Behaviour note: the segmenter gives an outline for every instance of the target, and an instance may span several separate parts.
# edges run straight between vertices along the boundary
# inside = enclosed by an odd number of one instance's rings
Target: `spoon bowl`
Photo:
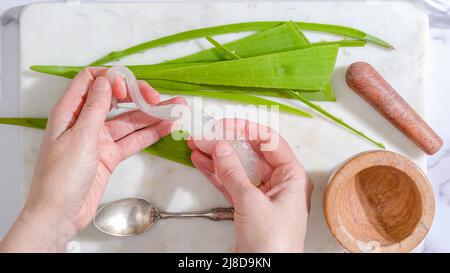
[[[148,200],[140,198],[126,198],[107,204],[99,209],[96,214],[93,221],[96,228],[105,233],[116,236],[132,236],[140,234],[148,230],[160,219],[175,218],[204,218],[216,221],[223,220],[233,220],[234,214],[233,208],[214,208],[209,210],[198,212],[170,212],[160,211]]]
[[[107,204],[98,210],[94,218],[94,225],[101,231],[108,234],[118,236],[129,236],[141,234],[151,228],[155,222],[155,217],[158,213],[157,209],[147,200],[138,198],[127,198]]]

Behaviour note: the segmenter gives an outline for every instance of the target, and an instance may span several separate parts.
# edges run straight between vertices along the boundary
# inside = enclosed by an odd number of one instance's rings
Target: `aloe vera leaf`
[[[127,66],[133,68],[137,72],[140,67],[147,69],[164,70],[192,65],[192,63],[196,63],[218,61],[222,59],[218,58],[214,52],[215,48],[211,48],[188,56],[157,64],[149,65],[145,65]],[[70,78],[74,78],[85,66],[65,66],[43,65],[35,65],[30,67],[30,69],[37,72]],[[367,45],[365,41],[355,40],[350,40],[329,41],[311,43],[311,46],[336,45],[343,47],[359,47]],[[229,47],[226,43],[224,46],[231,50],[235,50]],[[283,50],[279,51],[275,51],[274,53],[285,51],[290,51],[288,50]],[[244,53],[244,55],[240,54],[239,56],[249,57]],[[300,46],[296,49],[301,49],[305,47]],[[266,52],[262,55],[270,54]],[[111,66],[102,66],[106,68]],[[205,54],[205,56],[201,55]]]
[[[302,33],[298,31],[293,23],[284,23],[279,26],[250,35],[222,45],[242,58],[245,58],[298,49],[311,46],[309,42]],[[168,63],[191,63],[204,62],[219,61],[223,60],[223,56],[218,48],[211,48],[189,55],[165,62]]]
[[[365,38],[363,39],[369,43],[372,43],[380,46],[383,47],[395,50],[394,46],[375,36],[368,34],[366,34]]]
[[[356,40],[342,39],[344,40],[330,41],[325,41],[313,43],[311,43],[311,46],[334,45],[338,45],[340,47],[364,47],[367,43],[366,41],[360,40]]]
[[[147,147],[142,151],[150,154],[188,166],[193,167],[190,157],[191,151],[187,145],[186,141],[182,140],[178,141],[173,139],[171,135],[162,138],[157,142],[151,146]],[[32,128],[39,129],[45,129],[47,122],[47,118],[0,118],[0,124],[13,125]]]
[[[186,92],[205,91],[223,92],[230,93],[245,94],[260,95],[278,97],[290,97],[286,95],[286,89],[268,88],[245,87],[233,86],[209,85],[188,83],[182,82],[178,82],[166,80],[154,80],[142,79],[148,82],[151,86],[155,88],[159,91],[162,89],[172,91],[179,91],[185,94]],[[319,90],[294,90],[295,92],[306,93],[317,93]]]
[[[300,90],[291,90],[293,91],[300,94],[307,99],[311,101],[323,101],[334,102],[336,101],[336,97],[333,88],[332,84],[329,82],[318,92],[304,92]]]
[[[225,92],[242,93],[256,94],[260,95],[286,98],[291,96],[286,94],[285,90],[279,89],[258,89],[222,86],[202,85],[190,83],[184,83],[165,80],[152,80],[151,85],[159,90],[158,88],[173,90],[179,90],[183,93],[189,92],[190,90],[221,91]],[[29,67],[32,70],[42,73],[65,77],[72,79],[85,67],[79,66],[59,66],[37,65]],[[318,101],[335,101],[335,97],[331,85],[328,84],[326,87],[321,90],[294,90],[294,91],[303,93],[309,100]],[[127,66],[137,74],[137,79],[145,79],[141,77],[144,71],[149,69],[160,70],[189,66],[191,64],[179,63],[177,58],[173,64],[172,61],[160,64],[137,66]],[[348,46],[364,46],[367,42],[356,40],[342,40],[338,41],[312,43],[311,46],[331,45]],[[218,60],[214,52],[198,57],[198,60],[205,60],[207,61]],[[216,48],[212,48],[212,49],[199,52],[200,53],[207,52]],[[315,94],[305,94],[313,92]],[[189,58],[191,60],[195,60],[197,59]],[[242,92],[238,90],[242,88]],[[198,53],[191,55],[190,56],[196,55]]]
[[[251,35],[242,39],[230,43],[227,45],[236,46],[240,53],[246,56],[251,55],[254,50],[255,45],[260,45],[258,53],[262,54],[276,51],[302,47],[310,45],[302,33],[298,31],[293,23],[289,22],[277,27]],[[240,87],[208,86],[193,85],[193,84],[164,81],[152,81],[151,85],[158,89],[160,92],[177,90],[186,95],[192,89],[200,89],[210,91],[219,91],[238,93],[250,93],[269,96],[280,97],[287,97],[285,90],[256,89],[252,89]],[[40,72],[72,78],[84,67],[65,67],[43,66],[33,66],[32,69]],[[167,63],[144,66],[130,66],[131,69],[139,79],[143,79],[142,73],[151,69],[156,70],[175,68],[184,66],[187,64],[171,65]],[[312,99],[326,101],[336,101],[330,84],[325,89],[320,92],[316,90],[294,90],[303,93],[315,91],[317,93],[308,98]],[[207,61],[220,60],[217,55],[217,52],[212,52],[215,49],[203,51],[189,56],[185,61]],[[361,46],[365,44],[365,41],[349,40],[329,42],[319,42],[311,46],[328,45],[335,44],[349,46]],[[157,83],[162,83],[161,89]],[[171,87],[166,87],[171,84]]]
[[[327,42],[310,43],[291,21],[278,26],[243,38],[226,44],[226,48],[233,49],[234,52],[238,51],[241,57],[247,57],[256,54],[265,54],[310,46],[331,45],[336,44],[340,46],[364,46],[366,42],[358,40],[347,40]],[[216,48],[208,49],[200,52],[161,64],[146,66],[134,66],[132,69],[139,79],[143,79],[140,75],[142,70],[155,69],[166,69],[178,67],[166,64],[180,63],[180,67],[184,65],[180,62],[194,62],[217,61],[221,60],[222,58]],[[201,89],[217,91],[221,90],[225,92],[242,93],[242,92],[275,97],[287,97],[285,90],[243,90],[239,92],[238,88],[233,87],[232,90],[227,90],[227,87],[209,86],[204,87],[196,86],[191,86],[187,83],[179,83],[173,82],[173,86],[168,90],[180,90],[181,93],[186,94],[185,89],[189,90],[194,89]],[[32,69],[40,72],[72,78],[83,68],[81,67],[73,68],[69,67],[33,66]],[[335,97],[331,85],[328,85],[319,92],[318,90],[294,90],[303,93],[314,91],[317,93],[306,95],[308,99],[318,101],[335,101]],[[163,87],[165,90],[169,83],[167,80]],[[161,91],[158,85],[153,84],[151,85]]]
[[[311,31],[324,32],[354,38],[359,40],[363,40],[370,43],[383,47],[391,49],[395,49],[392,45],[385,41],[379,38],[372,35],[366,33],[360,30],[348,27],[336,25],[326,24],[322,24],[303,22],[296,22],[297,26],[302,30],[307,30]]]
[[[85,67],[77,66],[63,66],[43,65],[34,65],[29,68],[33,71],[46,74],[53,75],[72,79]]]
[[[232,86],[274,88],[283,89],[288,88],[306,90],[320,90],[330,78],[337,57],[338,45],[326,45],[254,57],[229,61],[186,65],[188,64],[172,64],[141,66],[128,66],[139,79],[155,79],[177,81],[200,84]],[[67,77],[74,77],[82,67],[65,67],[33,66],[32,69],[36,71],[52,74],[56,74]],[[161,69],[157,67],[173,67],[177,67],[172,69]]]
[[[306,105],[310,107],[321,114],[335,122],[349,130],[359,136],[365,139],[379,147],[383,149],[385,149],[385,145],[383,143],[376,141],[373,139],[369,137],[360,131],[354,128],[346,123],[341,119],[336,117],[318,105],[313,103],[309,101],[299,93],[291,91],[288,92],[290,93],[300,101]]]
[[[201,62],[218,61],[222,59],[220,49],[229,51],[233,50],[235,60],[238,54],[238,57],[247,57],[257,55],[261,55],[311,46],[331,45],[336,44],[340,46],[365,46],[367,41],[355,40],[326,41],[310,44],[301,31],[297,28],[295,24],[290,23],[286,23],[268,30],[262,31],[235,41],[222,45],[215,41],[215,48],[209,49],[170,61],[165,63]],[[336,101],[336,99],[331,83],[321,90],[312,94],[303,94],[308,100],[321,101]],[[275,90],[275,93],[270,90],[257,90],[254,94],[276,97],[285,97],[289,98],[292,96],[286,94],[285,90]],[[220,87],[224,92],[233,93],[239,92],[239,90],[227,90],[226,87]],[[244,90],[244,92],[249,94],[254,93],[249,90]],[[215,87],[208,86],[204,89],[210,89]],[[215,89],[219,89],[217,86]]]
[[[283,98],[294,98],[293,96],[286,92],[289,89],[272,89],[250,88],[247,89],[222,86],[216,86],[198,85],[202,88],[197,89],[193,89],[185,88],[181,89],[164,87],[160,87],[157,83],[155,86],[158,86],[157,90],[162,94],[180,95],[201,96],[200,94],[207,96],[207,93],[222,92],[228,94],[238,94],[251,95],[272,97]],[[321,92],[305,92],[302,90],[291,90],[301,94],[309,100],[318,101],[325,101],[334,102],[336,101],[331,84],[327,83]],[[153,81],[146,80],[151,86]]]
[[[117,61],[124,57],[158,47],[178,42],[222,34],[266,30],[280,25],[286,22],[278,21],[262,21],[260,22],[249,22],[217,26],[197,29],[186,31],[163,37],[136,45],[119,51],[115,51],[91,63],[90,66],[97,66],[106,64],[113,61]],[[368,42],[373,43],[382,47],[393,48],[390,44],[374,36],[353,28],[335,25],[300,22],[295,22],[300,29],[315,31],[326,32],[348,37],[354,38],[358,40],[364,40]]]
[[[245,88],[235,87],[224,88],[221,86],[208,86],[161,80],[153,80],[155,81],[146,80],[150,85],[158,90],[158,92],[165,94],[178,95],[182,95],[201,96],[239,102],[246,104],[269,105],[279,105],[280,111],[306,117],[312,117],[312,115],[308,113],[287,105],[266,99],[258,98],[247,94],[252,93],[260,95],[286,97],[281,94],[286,94],[285,90],[272,89],[250,88]],[[44,68],[51,74],[56,73],[61,76],[62,75],[72,79],[84,67],[64,67],[64,71],[60,72],[62,67],[50,67],[48,66]],[[39,66],[34,70],[39,71]],[[227,92],[222,94],[218,92]]]
[[[336,118],[332,115],[319,106],[314,104],[310,102],[305,98],[299,94],[297,93],[298,94],[294,95],[298,99],[305,104],[322,114],[329,118],[354,132],[360,136],[361,136],[376,144],[376,145],[380,145],[380,143],[376,142],[369,138],[361,132],[357,130],[343,122],[343,120]],[[294,93],[295,94],[293,91],[289,90],[290,94]],[[384,148],[384,144],[381,144],[381,147]],[[238,56],[234,57],[237,58],[241,58]]]
[[[162,138],[157,142],[151,146],[148,147],[143,150],[144,152],[169,160],[191,167],[195,167],[194,166],[191,160],[191,155],[192,151],[188,146],[186,140],[176,140],[170,135]]]
[[[244,58],[298,49],[303,48],[310,45],[306,38],[299,32],[293,24],[288,22],[276,27],[249,36],[224,45],[228,49],[234,51],[238,55]],[[142,78],[140,71],[159,70],[175,68],[192,65],[187,63],[194,63],[220,61],[223,60],[221,53],[215,48],[205,50],[183,57],[170,61],[159,64],[136,66],[127,66],[131,69],[138,79]],[[48,74],[57,75],[69,78],[73,78],[83,67],[43,66],[32,66],[31,69],[35,71]]]
[[[232,94],[221,92],[197,92],[198,96],[214,98],[222,99],[226,99],[243,103],[255,105],[264,105],[266,106],[271,105],[275,105],[279,107],[279,110],[286,112],[311,118],[314,117],[308,113],[293,107],[280,103],[272,101],[262,98],[244,94]],[[210,41],[219,51],[223,52],[226,57],[233,59],[241,59],[241,57],[231,51],[213,39],[207,36],[208,41]]]
[[[0,124],[11,125],[33,128],[41,129],[45,129],[47,123],[47,119],[43,118],[17,118],[11,117],[13,118],[0,118]]]
[[[254,88],[227,86],[202,85],[161,80],[146,80],[149,84],[163,94],[177,95],[206,96],[210,93],[222,92],[225,93],[224,98],[226,100],[226,94],[242,94],[284,98],[294,98],[287,92],[287,89]],[[335,102],[336,100],[331,84],[327,83],[321,91],[313,90],[309,91],[303,90],[294,90],[292,91],[300,93],[309,100],[318,101],[326,101]]]
[[[278,105],[280,110],[280,111],[310,118],[313,116],[308,113],[287,105],[266,99],[263,99],[245,94],[252,93],[262,95],[270,95],[282,97],[287,97],[281,95],[286,93],[285,90],[272,89],[250,88],[241,88],[237,87],[233,89],[233,87],[225,88],[221,86],[208,86],[191,84],[179,82],[154,80],[155,81],[146,80],[150,85],[158,90],[158,92],[165,94],[178,95],[182,95],[201,96],[239,102],[246,104],[267,105]],[[60,76],[64,76],[72,79],[83,67],[59,67],[41,66],[46,70],[48,74],[56,73]],[[36,67],[35,71],[41,70],[40,67]],[[222,94],[218,92],[227,92]],[[61,72],[61,68],[65,69]],[[230,91],[233,94],[229,94]]]
[[[171,80],[191,83],[217,85],[232,86],[275,88],[285,89],[320,90],[330,80],[336,60],[339,46],[333,45],[327,45],[315,47],[248,58],[228,61],[210,63],[160,71],[147,71],[145,78],[149,79]]]
[[[260,52],[261,54],[257,55],[254,53],[250,53],[253,55],[244,54],[240,53],[241,58],[244,58],[256,56],[293,50],[298,49],[302,49],[307,47],[311,47],[327,45],[337,45],[340,47],[364,47],[368,42],[360,40],[356,40],[342,39],[344,40],[330,41],[324,41],[312,43],[308,45],[300,45],[296,48],[292,48],[272,49],[265,52]],[[167,61],[161,64],[173,64],[194,63],[209,62],[218,61],[222,60],[220,54],[216,48],[211,48],[190,55]],[[228,46],[228,44],[223,44],[226,48],[235,52],[239,52]]]
[[[240,59],[243,55],[239,56],[234,52],[232,52],[226,47],[231,46],[236,49],[238,45],[242,47],[238,49],[239,54],[244,54],[247,56],[251,56],[252,52],[254,53],[254,45],[265,45],[264,50],[259,50],[258,54],[263,54],[263,51],[266,51],[276,49],[286,49],[286,45],[289,44],[289,40],[286,42],[280,42],[281,38],[279,34],[284,34],[284,30],[288,31],[289,34],[284,37],[298,37],[292,41],[295,41],[294,47],[310,46],[309,42],[295,24],[290,22],[280,26],[264,31],[255,34],[239,40],[229,43],[225,46],[207,36],[208,41],[212,43],[215,48],[207,50],[188,56],[182,60],[186,61],[191,60],[199,61],[212,60],[216,59],[221,60],[221,57],[215,53],[220,53],[229,59]],[[328,95],[329,100],[336,101],[331,83],[328,83],[323,91],[318,95],[321,96],[324,94]],[[275,37],[276,43],[270,43],[268,47],[266,38],[272,38]],[[200,96],[207,96],[211,94],[217,94],[214,92],[204,92],[201,94],[196,94]],[[270,94],[273,96],[289,93],[277,91],[277,94]],[[227,90],[228,95],[233,91]],[[313,98],[317,98],[317,94],[314,94]],[[323,42],[322,45],[328,44],[327,42]],[[260,38],[261,35],[261,39],[255,39],[255,37]],[[248,94],[248,90],[246,90],[246,94]],[[357,41],[360,42],[366,43],[363,41]],[[228,96],[222,96],[226,98]],[[290,94],[288,97],[291,98]],[[215,50],[219,52],[214,52]]]
[[[286,89],[266,88],[239,87],[229,86],[206,85],[190,83],[179,82],[167,80],[148,80],[141,77],[144,69],[165,69],[171,67],[171,65],[159,65],[140,66],[128,66],[134,73],[138,74],[137,79],[145,80],[160,93],[177,94],[173,92],[176,91],[181,95],[189,95],[196,96],[196,91],[218,91],[230,93],[248,94],[268,96],[273,97],[288,98],[292,97],[286,92]],[[75,77],[84,67],[78,66],[33,66],[30,68],[34,71],[64,77],[71,79]],[[315,90],[293,90],[296,92],[300,92],[310,100],[319,101],[335,101],[334,93],[330,84],[327,84],[321,91]]]
[[[225,58],[226,59],[232,59],[230,60],[236,59],[240,59],[240,57],[238,56],[232,51],[228,49],[221,44],[219,43],[211,37],[207,35],[206,39],[222,54]]]
[[[73,79],[79,72],[85,68],[84,66],[63,66],[41,65],[35,65],[30,67],[31,70],[42,73],[58,76],[65,77],[71,79]],[[165,70],[184,67],[197,65],[194,63],[172,64],[167,64],[163,63],[164,64],[141,65],[127,66],[130,70],[132,70],[135,75],[137,79],[143,79],[148,71],[156,71]],[[108,68],[112,66],[110,66],[102,66]],[[204,64],[203,62],[198,64]]]
[[[247,22],[245,23],[241,23],[224,25],[190,30],[163,37],[136,45],[119,51],[114,51],[90,64],[89,66],[97,66],[106,64],[112,61],[117,61],[124,57],[148,50],[154,48],[174,43],[200,38],[222,34],[234,33],[263,30],[271,28],[281,24],[281,22]]]
[[[216,99],[232,101],[244,104],[260,105],[264,105],[269,106],[274,105],[278,106],[280,111],[308,118],[313,118],[314,116],[309,113],[294,107],[281,103],[252,95],[235,93],[226,93],[218,91],[197,91],[193,92],[181,92],[181,94],[185,95],[205,97]],[[163,91],[157,90],[160,92],[166,94],[176,95],[180,95],[180,91],[163,90]]]
[[[238,102],[243,102],[252,103],[258,105],[277,105],[281,109],[285,111],[310,117],[314,117],[308,113],[284,104],[279,103],[266,100],[262,98],[249,95],[229,94],[225,94],[221,92],[218,92],[219,98],[223,98],[225,97],[229,99],[236,98]],[[242,58],[235,53],[231,54],[232,52],[224,46],[215,40],[211,39],[211,41],[215,47],[221,51],[225,52],[229,58],[236,59],[240,59]],[[213,93],[210,93],[209,96]],[[205,94],[202,95],[205,96]]]

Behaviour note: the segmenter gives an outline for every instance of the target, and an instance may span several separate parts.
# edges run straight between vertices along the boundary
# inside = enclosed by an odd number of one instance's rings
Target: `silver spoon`
[[[151,202],[145,199],[137,198],[128,198],[109,203],[99,209],[96,214],[93,221],[94,225],[101,231],[108,234],[116,236],[131,236],[140,234],[150,229],[159,219],[178,218],[194,218],[198,217],[205,218],[216,221],[223,220],[233,220],[233,216],[234,212],[233,208],[214,208],[209,210],[197,212],[179,212],[175,213],[162,211],[158,210]]]

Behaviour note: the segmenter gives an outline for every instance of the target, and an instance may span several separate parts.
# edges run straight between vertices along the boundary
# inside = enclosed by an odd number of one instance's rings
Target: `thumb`
[[[241,164],[240,160],[236,153],[230,144],[225,141],[221,141],[214,147],[213,158],[216,174],[223,184],[224,188],[231,196],[234,203],[243,202],[257,195],[259,190],[250,182],[245,170]]]
[[[110,84],[105,77],[97,77],[93,83],[89,92],[85,103],[76,122],[75,126],[80,126],[88,135],[98,133],[105,121],[110,108],[111,100],[111,95],[112,93]]]

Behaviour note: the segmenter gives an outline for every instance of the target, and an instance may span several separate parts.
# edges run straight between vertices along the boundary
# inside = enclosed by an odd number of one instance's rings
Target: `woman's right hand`
[[[303,251],[311,195],[313,187],[304,169],[287,143],[281,136],[269,128],[244,121],[243,130],[245,136],[257,136],[248,141],[255,151],[259,152],[263,162],[262,171],[264,178],[261,185],[257,187],[251,184],[247,175],[236,153],[227,141],[189,140],[188,144],[193,151],[192,160],[194,164],[225,196],[235,210],[236,252],[299,252]],[[261,145],[271,145],[276,138],[278,146],[269,151],[261,151]],[[236,122],[227,122],[227,129]],[[249,132],[250,128],[258,128],[253,132]]]
[[[110,120],[105,120],[110,109],[112,95],[121,102],[130,102],[130,97],[121,80],[116,80],[112,87],[104,76],[106,68],[88,68],[81,71],[71,83],[66,92],[52,110],[47,125],[26,204],[7,236],[0,243],[0,252],[37,252],[64,251],[68,242],[81,230],[89,224],[94,216],[111,175],[114,170],[123,160],[156,142],[171,132],[173,123],[148,116],[139,110],[131,111],[120,115]],[[184,98],[176,98],[160,103],[159,94],[146,83],[140,80],[139,87],[143,96],[148,103],[155,105],[171,104],[175,103],[186,104]]]

